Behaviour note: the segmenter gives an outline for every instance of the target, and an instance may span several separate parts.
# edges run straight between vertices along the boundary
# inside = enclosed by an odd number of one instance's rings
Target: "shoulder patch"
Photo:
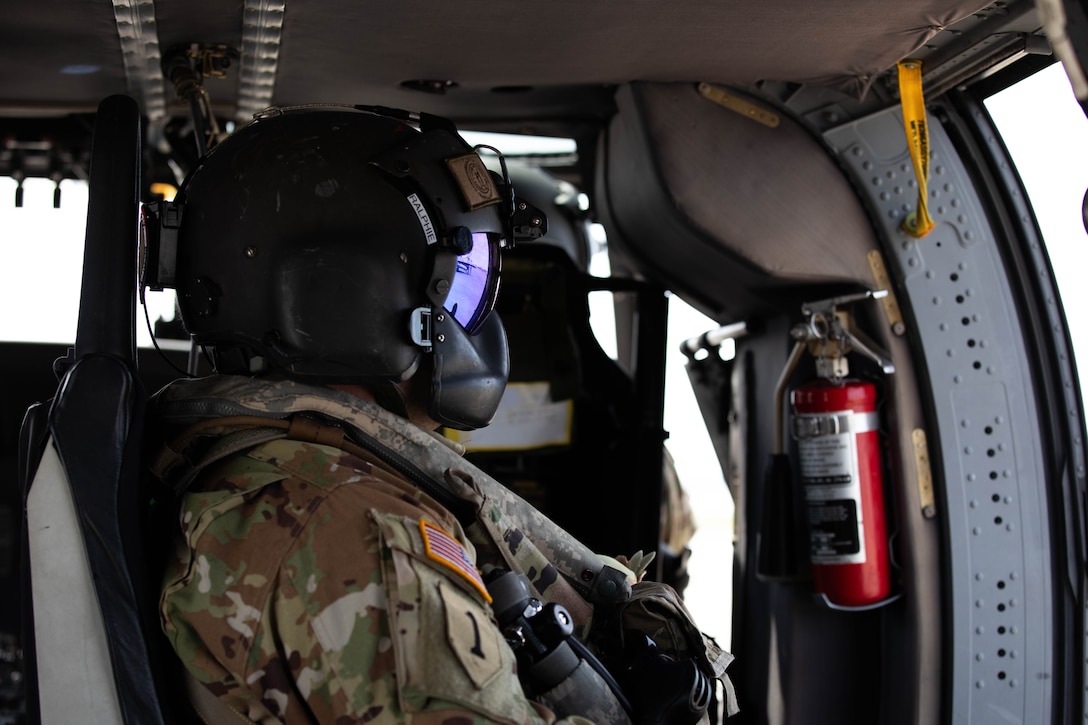
[[[488,603],[492,603],[492,598],[488,592],[480,575],[465,549],[457,540],[440,528],[421,518],[419,522],[420,531],[424,542],[427,557],[449,568],[471,584],[484,598]]]
[[[457,587],[443,581],[438,587],[444,607],[447,637],[450,647],[477,689],[482,689],[495,679],[502,669],[504,664],[500,649],[500,633],[490,619],[485,619],[484,608]]]
[[[485,206],[502,202],[502,198],[498,192],[484,163],[476,153],[472,152],[461,156],[451,158],[446,160],[447,167],[454,177],[462,193],[465,203],[470,211],[474,211]]]

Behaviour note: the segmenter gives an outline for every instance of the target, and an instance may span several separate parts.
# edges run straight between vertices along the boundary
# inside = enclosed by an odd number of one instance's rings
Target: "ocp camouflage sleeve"
[[[162,626],[191,674],[236,711],[259,723],[545,723],[555,720],[549,711],[525,699],[515,672],[514,656],[499,632],[474,570],[475,553],[455,518],[419,490],[336,448],[280,439],[223,460],[203,473],[200,487],[184,496],[176,563],[167,576],[161,600]]]

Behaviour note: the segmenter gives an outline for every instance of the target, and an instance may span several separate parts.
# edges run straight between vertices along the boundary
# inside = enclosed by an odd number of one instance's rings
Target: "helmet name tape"
[[[418,218],[425,233],[427,244],[429,245],[437,243],[437,236],[434,227],[426,210],[418,195],[412,192],[407,198]]]
[[[468,209],[473,211],[491,204],[501,203],[502,199],[486,167],[476,153],[470,153],[465,155],[451,158],[446,160],[447,166],[453,175],[461,191]]]

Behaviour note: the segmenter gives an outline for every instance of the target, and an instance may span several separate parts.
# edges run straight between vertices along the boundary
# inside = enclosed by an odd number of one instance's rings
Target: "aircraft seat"
[[[93,141],[82,293],[75,345],[55,366],[60,381],[54,398],[29,408],[20,435],[20,469],[25,499],[22,593],[24,600],[23,646],[26,668],[28,723],[84,722],[153,725],[185,721],[186,709],[172,701],[170,658],[164,656],[165,637],[158,630],[152,596],[157,591],[158,549],[147,539],[153,508],[141,472],[141,443],[147,397],[137,372],[134,330],[141,150],[140,112],[134,99],[111,95],[98,108]]]

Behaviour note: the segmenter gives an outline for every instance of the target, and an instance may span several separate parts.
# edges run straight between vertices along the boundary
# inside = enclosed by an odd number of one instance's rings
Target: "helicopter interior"
[[[953,0],[574,2],[359,3],[342,0],[118,0],[95,3],[41,0],[8,7],[0,31],[0,175],[20,183],[30,178],[89,181],[90,195],[79,328],[71,346],[2,340],[0,459],[3,463],[3,590],[25,592],[0,604],[0,631],[24,633],[19,645],[26,722],[66,719],[100,706],[116,722],[173,722],[165,666],[149,622],[134,485],[145,396],[186,370],[209,372],[181,343],[158,354],[134,348],[138,206],[179,185],[203,153],[265,108],[313,104],[377,105],[444,116],[463,130],[572,139],[574,151],[507,155],[586,192],[585,218],[606,231],[610,279],[589,278],[584,260],[514,249],[511,289],[538,290],[529,269],[555,276],[575,342],[564,373],[544,373],[605,411],[578,424],[593,431],[573,459],[612,452],[632,486],[578,487],[567,525],[598,548],[660,548],[663,368],[667,298],[679,297],[719,326],[685,345],[690,379],[734,505],[732,667],[743,723],[1084,722],[1084,427],[1068,343],[1031,212],[980,103],[988,94],[1060,61],[1077,91],[1085,84],[1077,53],[1088,46],[1088,13],[1076,2]],[[801,445],[786,419],[787,393],[807,380],[848,376],[875,384],[879,443],[886,589],[862,603],[815,587],[821,568],[809,555],[813,509],[789,468]],[[87,618],[106,621],[99,660],[66,656],[85,619],[47,635],[42,622],[68,620],[70,573],[28,598],[27,532],[55,520],[27,518],[28,500],[42,467],[77,492],[66,525],[76,536],[49,544],[120,572],[113,586],[88,573]],[[614,291],[618,360],[606,361],[584,334],[584,295],[592,288]],[[483,453],[479,463],[530,479],[559,460]],[[541,334],[541,316],[514,307],[503,318],[522,339]],[[97,669],[85,692],[56,697],[63,683]],[[117,479],[97,498],[102,465]],[[592,511],[626,505],[604,524]],[[716,353],[727,339],[736,343],[729,360]],[[163,324],[161,338],[187,339]],[[904,85],[904,61],[919,75]]]

